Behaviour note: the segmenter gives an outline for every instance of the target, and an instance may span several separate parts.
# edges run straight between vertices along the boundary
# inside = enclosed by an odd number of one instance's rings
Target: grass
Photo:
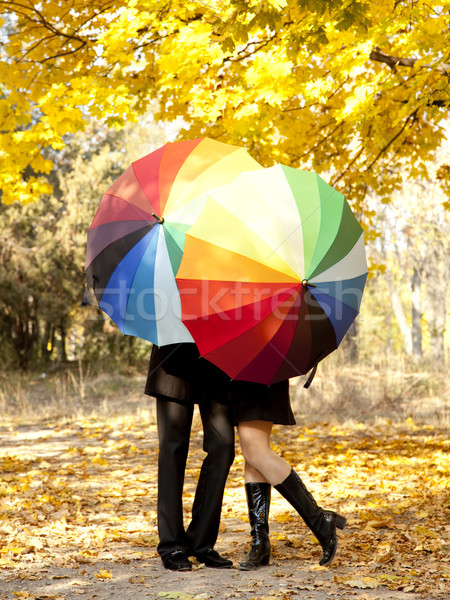
[[[394,368],[388,365],[373,365],[342,366],[331,360],[322,362],[310,389],[303,389],[305,377],[291,380],[291,396],[293,409],[298,423],[324,422],[341,423],[348,421],[363,422],[372,422],[380,418],[399,422],[411,417],[415,422],[448,426],[450,419],[449,384],[443,370],[415,369],[398,362]],[[4,372],[0,375],[0,415],[4,424],[13,423],[33,423],[84,418],[107,418],[141,414],[153,420],[154,414],[154,401],[143,393],[147,367],[125,367],[99,371],[77,362],[40,373]]]
[[[80,363],[40,373],[31,373],[11,372],[2,374],[0,380],[0,415],[4,424],[28,424],[46,422],[65,421],[83,418],[105,419],[122,415],[151,414],[153,401],[144,394],[145,373],[134,368],[118,369],[109,371],[95,372]]]
[[[377,367],[372,365],[344,366],[324,362],[319,368],[318,372],[310,388],[305,391],[302,380],[296,383],[292,397],[292,403],[296,414],[309,421],[316,420],[318,415],[322,416],[321,420],[340,423],[350,420],[373,422],[378,418],[388,419],[394,422],[400,422],[410,418],[419,423],[448,426],[450,419],[450,386],[443,370],[432,370],[428,368],[413,368],[398,362],[395,367],[383,365]]]

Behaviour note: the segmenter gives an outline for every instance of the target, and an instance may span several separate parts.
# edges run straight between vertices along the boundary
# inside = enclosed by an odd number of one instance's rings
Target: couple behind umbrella
[[[250,551],[240,564],[240,570],[251,570],[270,564],[269,511],[272,485],[292,505],[319,541],[323,552],[319,565],[328,565],[334,557],[337,546],[336,528],[344,529],[346,521],[344,517],[334,512],[319,507],[299,476],[270,446],[270,435],[273,424],[294,425],[295,421],[290,404],[288,379],[271,385],[229,380],[228,376],[214,365],[200,356],[194,343],[153,346],[145,392],[157,398],[157,417],[159,441],[158,476],[158,552],[166,569],[184,571],[192,569],[189,556],[195,556],[197,561],[214,568],[230,568],[233,562],[221,556],[214,548],[218,535],[223,495],[228,473],[234,458],[234,425],[238,429],[241,446],[245,461],[245,484],[252,540]],[[203,427],[203,448],[206,453],[201,469],[193,504],[191,522],[186,530],[183,521],[183,485],[190,438],[194,405],[198,403]]]
[[[188,554],[209,566],[228,567],[232,564],[214,552],[224,487],[234,453],[234,422],[238,427],[246,468],[246,486],[253,540],[250,554],[240,566],[245,570],[268,563],[270,551],[267,521],[271,484],[295,507],[324,548],[321,564],[329,564],[336,550],[336,529],[345,527],[345,518],[319,508],[294,471],[269,448],[272,423],[290,424],[294,422],[289,403],[288,378],[308,372],[317,362],[336,349],[357,314],[367,273],[362,232],[344,198],[316,175],[280,165],[263,170],[244,150],[207,139],[171,143],[132,164],[104,195],[88,233],[86,272],[101,307],[124,333],[147,339],[154,343],[146,392],[156,396],[160,444],[158,513],[160,537],[158,549],[167,569],[190,569]],[[196,491],[191,524],[183,531],[182,491],[194,405],[198,402],[203,424],[205,457]],[[203,359],[189,356],[196,342]]]

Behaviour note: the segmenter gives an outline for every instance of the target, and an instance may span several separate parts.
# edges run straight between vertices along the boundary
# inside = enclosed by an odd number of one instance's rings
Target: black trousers
[[[194,405],[185,405],[165,399],[157,398],[157,419],[159,442],[158,477],[158,502],[157,507],[159,542],[157,550],[162,557],[176,550],[183,550],[190,556],[215,546],[218,534],[224,489],[229,470],[234,459],[234,429],[230,407],[207,399],[199,405],[203,428],[203,449],[207,455],[203,461],[192,508],[192,518],[187,530],[184,526],[182,497],[185,473],[193,415]]]

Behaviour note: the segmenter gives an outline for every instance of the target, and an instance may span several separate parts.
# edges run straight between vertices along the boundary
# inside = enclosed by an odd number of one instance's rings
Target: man
[[[214,549],[218,534],[224,489],[229,470],[234,459],[234,429],[231,410],[226,401],[229,378],[223,372],[200,356],[195,344],[185,343],[160,347],[154,346],[152,350],[145,393],[157,398],[157,422],[159,442],[158,477],[158,499],[157,508],[159,541],[157,549],[165,568],[178,571],[187,571],[193,568],[188,556],[194,556],[207,567],[231,568],[232,562],[220,556]],[[194,407],[195,403],[199,405],[203,428],[203,448],[206,453],[201,469],[192,509],[192,518],[188,528],[184,529],[182,495]]]

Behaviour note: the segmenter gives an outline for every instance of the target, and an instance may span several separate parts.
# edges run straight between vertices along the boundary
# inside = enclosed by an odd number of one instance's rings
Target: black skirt
[[[256,420],[267,421],[275,424],[288,425],[292,425],[296,424],[295,418],[291,407],[289,393],[289,379],[269,386],[265,385],[247,382],[234,381],[230,383],[229,400],[232,404],[235,424]]]
[[[289,381],[287,380],[269,386],[250,382],[233,381],[220,369],[199,355],[196,345],[191,343],[183,343],[161,347],[153,346],[145,389],[145,393],[151,396],[184,404],[201,403],[206,399],[232,405],[235,424],[245,421],[261,420],[284,425],[292,425],[296,423],[290,404],[289,389]]]

